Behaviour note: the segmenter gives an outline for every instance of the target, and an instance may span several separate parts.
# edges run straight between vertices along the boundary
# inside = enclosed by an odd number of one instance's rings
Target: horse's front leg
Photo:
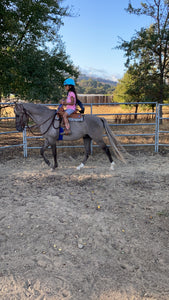
[[[57,158],[57,154],[56,143],[52,145],[51,146],[52,151],[54,162],[54,164],[52,169],[54,170],[57,166],[58,168]]]
[[[49,144],[48,140],[46,138],[44,144],[40,150],[40,153],[44,160],[47,165],[50,166],[50,162],[49,161],[46,157],[44,153],[47,148],[48,148]]]
[[[90,156],[91,152],[91,142],[92,140],[89,135],[87,135],[83,137],[84,144],[85,150],[85,156],[82,162],[77,168],[77,170],[78,170],[82,169],[87,161],[89,156]]]

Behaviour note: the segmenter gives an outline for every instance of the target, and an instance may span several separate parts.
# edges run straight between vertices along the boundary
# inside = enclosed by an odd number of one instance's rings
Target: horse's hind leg
[[[102,148],[108,157],[111,164],[110,169],[113,170],[114,170],[114,162],[112,158],[112,156],[109,149],[107,145],[105,144],[106,145],[102,147]]]
[[[91,144],[92,138],[91,140],[90,136],[86,135],[83,137],[85,152],[85,156],[82,162],[77,168],[77,170],[79,170],[84,167],[84,166],[87,161],[87,160],[91,153]]]
[[[107,145],[105,143],[105,145],[101,147],[108,157],[108,158],[111,164],[113,161],[112,156],[109,149]]]
[[[102,149],[106,154],[111,164],[111,170],[114,170],[114,162],[110,151],[108,146],[107,146],[103,140],[104,139],[94,139],[95,141]]]
[[[46,138],[44,144],[40,150],[40,153],[44,160],[47,165],[50,166],[50,162],[49,161],[44,154],[45,150],[48,148],[49,144],[48,140]]]

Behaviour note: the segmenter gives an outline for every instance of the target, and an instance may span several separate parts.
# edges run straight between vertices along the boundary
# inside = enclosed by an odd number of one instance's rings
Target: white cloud
[[[99,69],[90,67],[86,67],[84,68],[80,68],[81,73],[87,75],[85,76],[97,77],[106,79],[111,80],[117,82],[120,77],[121,79],[121,76],[119,74],[115,75],[111,74],[105,70],[103,69]]]

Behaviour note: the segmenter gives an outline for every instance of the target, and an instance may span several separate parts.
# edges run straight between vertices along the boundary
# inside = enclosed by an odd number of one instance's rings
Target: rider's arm
[[[73,98],[71,95],[70,100],[71,98],[71,102],[67,102],[67,100],[63,100],[63,99],[59,102],[63,105],[73,105],[75,102],[74,96]]]

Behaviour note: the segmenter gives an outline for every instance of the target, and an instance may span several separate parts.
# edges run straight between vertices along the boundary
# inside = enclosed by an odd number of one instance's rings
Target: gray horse
[[[35,122],[41,133],[45,139],[44,144],[40,151],[41,155],[49,167],[50,163],[46,157],[44,153],[48,146],[52,146],[51,147],[54,160],[53,170],[58,166],[57,159],[56,143],[59,137],[61,125],[61,120],[57,116],[57,111],[40,104],[26,103],[16,103],[14,109],[16,120],[16,128],[19,132],[23,131],[25,126],[29,127],[28,123],[29,117]],[[91,153],[91,140],[95,141],[104,151],[108,157],[111,164],[110,168],[113,170],[114,168],[114,162],[111,155],[110,151],[108,147],[105,143],[103,139],[103,133],[106,132],[112,147],[115,154],[118,159],[124,162],[123,154],[121,153],[122,147],[115,137],[109,126],[107,121],[103,118],[92,115],[84,115],[81,121],[72,120],[70,123],[71,135],[63,135],[63,141],[72,141],[77,140],[83,138],[85,151],[85,156],[82,162],[76,169],[79,170],[83,168],[88,158]]]

